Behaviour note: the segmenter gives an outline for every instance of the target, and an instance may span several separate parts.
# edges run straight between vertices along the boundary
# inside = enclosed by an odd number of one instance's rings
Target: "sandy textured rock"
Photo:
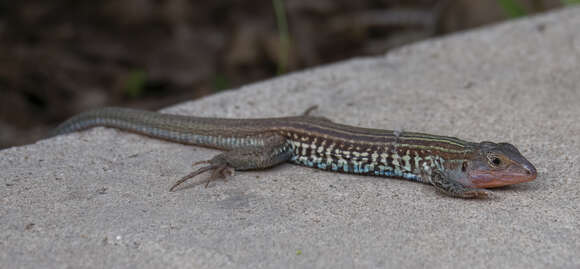
[[[233,180],[211,184],[208,189],[193,185],[171,194],[168,189],[177,178],[191,171],[191,162],[211,158],[217,151],[160,141],[111,129],[99,128],[0,151],[0,268],[122,267],[149,268],[193,268],[359,267],[466,267],[481,268],[580,267],[580,167],[580,88],[580,8],[559,11],[407,46],[382,57],[357,59],[289,75],[169,108],[165,112],[189,115],[233,117],[256,117],[294,115],[315,104],[321,107],[315,113],[338,122],[367,127],[427,132],[473,140],[510,141],[538,167],[539,175],[535,182],[494,190],[495,198],[491,200],[459,200],[440,195],[430,186],[399,180],[328,173],[286,164],[267,171],[239,172]]]

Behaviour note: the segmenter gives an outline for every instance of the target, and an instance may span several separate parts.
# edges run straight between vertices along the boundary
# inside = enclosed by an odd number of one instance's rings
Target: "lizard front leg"
[[[189,179],[209,170],[214,170],[207,181],[206,186],[213,180],[219,178],[225,178],[229,175],[233,175],[235,170],[249,170],[269,168],[281,163],[285,162],[290,159],[292,152],[289,144],[285,138],[274,133],[271,137],[266,138],[263,146],[250,146],[238,148],[219,154],[209,160],[194,163],[194,165],[205,163],[209,165],[200,168],[177,181],[169,190],[174,191],[178,186]]]
[[[490,192],[486,190],[478,188],[473,188],[467,187],[457,181],[457,177],[461,176],[460,174],[447,171],[446,172],[436,169],[431,172],[431,173],[428,177],[429,183],[437,189],[445,194],[453,197],[466,198],[486,198],[491,196]]]

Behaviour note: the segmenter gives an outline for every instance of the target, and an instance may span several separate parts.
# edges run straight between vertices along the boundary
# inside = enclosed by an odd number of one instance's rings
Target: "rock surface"
[[[35,144],[0,151],[0,267],[5,268],[112,268],[125,267],[148,268],[267,268],[290,267],[323,268],[424,267],[491,268],[580,267],[580,136],[580,8],[571,8],[404,47],[383,57],[357,59],[289,75],[169,108],[163,112],[190,115],[232,117],[267,117],[299,114],[311,105],[320,105],[315,113],[339,122],[358,126],[426,132],[477,141],[511,141],[537,168],[540,176],[533,182],[494,190],[495,198],[488,200],[461,200],[443,196],[427,185],[398,180],[329,173],[286,164],[267,171],[240,172],[226,183],[217,180],[207,188],[191,185],[171,194],[168,189],[177,178],[190,172],[192,162],[207,159],[216,154],[215,150],[180,145],[104,128],[99,128],[42,141]]]

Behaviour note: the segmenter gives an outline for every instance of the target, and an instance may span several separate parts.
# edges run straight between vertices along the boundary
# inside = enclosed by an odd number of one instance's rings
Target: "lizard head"
[[[532,181],[536,178],[537,172],[534,166],[518,151],[516,147],[508,143],[495,143],[486,141],[476,144],[477,149],[471,160],[462,164],[461,170],[467,173],[468,180],[471,186],[478,188],[486,188],[497,187],[514,184]]]

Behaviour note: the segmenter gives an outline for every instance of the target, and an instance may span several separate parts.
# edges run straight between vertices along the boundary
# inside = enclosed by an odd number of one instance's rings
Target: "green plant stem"
[[[273,5],[274,7],[279,35],[280,46],[278,64],[278,74],[282,74],[286,72],[288,66],[288,62],[290,46],[290,40],[287,19],[283,0],[273,0]]]

